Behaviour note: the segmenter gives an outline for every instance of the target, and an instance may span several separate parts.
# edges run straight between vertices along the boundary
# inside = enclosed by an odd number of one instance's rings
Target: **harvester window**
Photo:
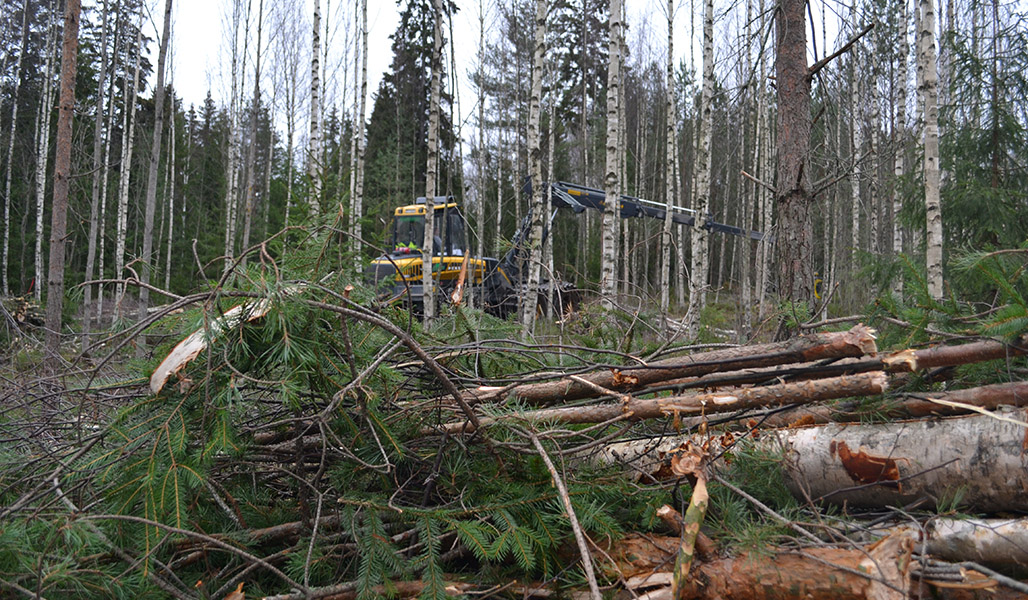
[[[394,247],[399,248],[403,247],[413,249],[420,249],[424,239],[424,217],[420,215],[395,216]]]

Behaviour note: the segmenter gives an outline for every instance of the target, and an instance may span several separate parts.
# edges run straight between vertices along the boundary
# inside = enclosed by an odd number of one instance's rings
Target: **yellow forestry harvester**
[[[510,250],[501,258],[465,256],[469,251],[466,235],[466,221],[453,197],[434,197],[434,241],[432,251],[433,280],[438,288],[439,298],[447,298],[457,285],[466,257],[468,261],[465,283],[475,296],[475,304],[494,314],[505,316],[516,310],[519,294],[525,293],[525,263],[528,257],[529,215],[523,219],[513,238]],[[417,312],[423,309],[422,269],[425,222],[428,210],[425,198],[421,197],[414,204],[397,207],[394,211],[391,235],[387,242],[390,252],[373,260],[366,274],[367,280],[379,290],[381,298],[388,302],[403,302]],[[587,209],[602,210],[606,198],[603,190],[562,182],[548,183],[554,209],[544,227],[544,238],[559,208],[569,208],[578,214]],[[640,217],[665,218],[667,204],[623,195],[620,200],[619,213],[622,218]],[[542,281],[539,302],[545,302],[552,288],[556,306],[564,307],[574,296],[572,285],[559,281]],[[761,240],[762,233],[715,222],[709,216],[703,225],[708,230]],[[672,221],[690,226],[695,223],[696,211],[672,206]]]

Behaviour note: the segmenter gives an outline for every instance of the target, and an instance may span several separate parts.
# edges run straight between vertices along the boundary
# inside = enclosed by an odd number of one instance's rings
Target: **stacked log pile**
[[[686,523],[682,537],[630,536],[611,549],[619,581],[644,598],[904,598],[913,596],[967,598],[1028,597],[1028,586],[1015,579],[1028,573],[1028,521],[1017,519],[994,520],[914,519],[888,529],[853,526],[861,534],[841,536],[837,529],[811,531],[789,522],[806,547],[785,547],[756,555],[725,557],[698,550],[693,511],[699,493],[705,510],[707,480],[719,481],[723,460],[706,463],[700,471],[681,471],[675,462],[703,447],[708,457],[730,457],[740,440],[781,457],[785,485],[802,504],[815,509],[830,505],[852,520],[864,509],[894,509],[893,518],[903,518],[903,508],[926,510],[959,509],[970,513],[1007,515],[1028,512],[1028,382],[1014,381],[966,389],[913,393],[900,391],[911,375],[1028,353],[1028,335],[1009,343],[990,339],[879,354],[873,331],[860,324],[845,332],[812,334],[784,342],[725,349],[504,387],[479,387],[462,392],[466,405],[517,406],[511,411],[490,410],[474,424],[461,413],[434,430],[455,436],[503,426],[535,428],[666,419],[676,432],[608,443],[593,454],[594,461],[624,465],[644,483],[684,479],[693,483],[694,497],[687,515],[668,518]],[[860,398],[881,398],[876,423],[859,423],[867,414],[854,409]],[[717,421],[734,424],[736,433],[718,437],[709,426]],[[683,576],[674,565],[695,552],[699,557]]]

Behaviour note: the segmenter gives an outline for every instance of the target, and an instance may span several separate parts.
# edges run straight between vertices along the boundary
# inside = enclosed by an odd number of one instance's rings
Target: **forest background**
[[[320,81],[311,92],[311,8],[293,3],[226,4],[228,97],[186,105],[175,94],[173,69],[168,72],[162,143],[154,156],[153,41],[160,8],[126,0],[88,6],[83,13],[69,203],[72,216],[65,271],[75,294],[67,315],[101,315],[96,298],[115,293],[99,284],[76,288],[83,280],[120,279],[126,264],[152,264],[153,281],[180,295],[204,280],[196,266],[234,255],[286,225],[305,222],[312,207],[341,213],[348,228],[380,246],[394,207],[424,193],[434,11],[428,2],[401,2],[391,67],[367,102],[367,138],[354,135],[360,111],[360,16],[357,5],[325,6]],[[812,88],[810,179],[817,206],[810,225],[817,249],[810,257],[819,295],[837,288],[838,311],[846,312],[924,269],[925,216],[920,8],[896,1],[825,6],[809,24],[812,63],[874,23],[849,51],[817,72]],[[628,20],[624,41],[619,182],[621,192],[693,208],[705,208],[718,220],[778,235],[773,199],[776,115],[771,4],[739,2],[715,6],[708,152],[701,139],[701,7],[679,5],[674,18],[690,33],[681,60],[667,70],[667,23]],[[1020,4],[998,2],[939,5],[938,50],[941,187],[946,252],[1016,247],[1025,240],[1024,207],[1025,29]],[[531,2],[462,6],[479,17],[478,40],[459,39],[458,46],[477,45],[477,65],[455,64],[452,39],[445,42],[438,193],[462,199],[481,253],[499,255],[528,208],[529,198],[520,191],[529,166],[528,127],[534,25]],[[62,7],[55,3],[11,1],[4,11],[2,169],[4,193],[3,292],[43,297],[49,233]],[[608,46],[605,2],[553,4],[548,18],[540,141],[546,161],[544,178],[599,185],[604,179]],[[765,310],[777,278],[769,270],[770,244],[711,235],[699,283],[689,281],[693,249],[686,228],[675,228],[673,260],[660,261],[663,239],[658,221],[630,220],[618,231],[618,290],[638,306],[669,289],[679,310],[688,306],[690,285]],[[600,281],[599,215],[559,216],[552,240],[553,268],[586,288]],[[355,189],[356,154],[367,139],[362,191]],[[673,152],[667,154],[668,81],[673,97]],[[150,230],[144,224],[149,187],[156,198]],[[453,122],[460,102],[475,107],[466,120]],[[709,179],[700,179],[701,156],[709,155]],[[364,245],[358,264],[378,252]],[[663,270],[670,271],[669,286],[661,286]]]

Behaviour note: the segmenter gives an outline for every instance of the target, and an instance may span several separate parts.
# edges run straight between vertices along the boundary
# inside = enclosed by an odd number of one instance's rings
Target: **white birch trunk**
[[[529,107],[528,136],[528,146],[532,192],[530,212],[529,257],[526,296],[521,304],[522,341],[530,339],[534,331],[538,303],[541,268],[543,258],[542,251],[543,221],[549,216],[545,214],[545,193],[542,176],[542,156],[540,127],[542,106],[543,63],[546,52],[546,23],[548,11],[548,0],[536,0],[534,44]]]
[[[900,37],[897,41],[899,45],[899,59],[897,80],[895,88],[897,93],[896,106],[896,120],[893,130],[894,164],[894,172],[892,196],[892,250],[894,259],[898,259],[903,253],[903,231],[900,225],[900,214],[902,207],[902,196],[900,188],[900,182],[905,172],[904,165],[906,133],[906,111],[909,45],[907,39],[907,3],[904,1],[899,22],[902,23]],[[898,298],[902,298],[904,287],[902,272],[897,272],[892,283],[892,293]]]
[[[675,4],[674,0],[667,0],[667,40],[665,117],[666,144],[665,169],[665,192],[666,212],[661,233],[660,244],[660,310],[662,315],[667,316],[670,302],[670,286],[673,210],[675,202],[674,153],[674,143],[677,115],[675,106],[674,89],[674,16]]]
[[[712,114],[711,105],[714,83],[713,48],[713,0],[705,0],[704,5],[703,36],[703,80],[699,111],[700,118],[699,143],[696,156],[696,191],[693,207],[696,211],[694,225],[691,235],[692,248],[689,307],[686,319],[686,337],[693,338],[698,332],[700,316],[705,306],[708,281],[709,236],[705,226],[710,207],[711,183],[711,162]]]
[[[106,87],[108,76],[108,1],[103,0],[100,44],[101,48],[100,67],[97,89],[96,115],[94,121],[92,167],[93,174],[91,193],[89,230],[87,242],[87,251],[85,281],[91,281],[94,275],[99,224],[101,177],[106,175],[106,168],[102,168],[104,138],[109,136],[109,131],[105,133],[103,126],[105,114]],[[91,327],[93,304],[93,285],[85,285],[83,292],[82,348],[86,348]]]
[[[619,160],[619,133],[621,128],[619,119],[620,55],[622,0],[610,0],[609,21],[609,60],[607,90],[607,108],[606,154],[604,184],[606,197],[603,211],[601,241],[601,275],[600,284],[601,304],[605,310],[613,310],[616,284],[618,213],[618,206],[620,193]]]
[[[43,254],[42,247],[47,174],[49,151],[49,134],[53,103],[54,103],[53,76],[56,54],[56,46],[55,25],[53,21],[53,11],[47,25],[46,57],[43,75],[44,81],[37,121],[36,172],[35,176],[36,198],[36,211],[33,294],[37,303],[41,302],[44,277],[43,272]]]
[[[363,261],[360,254],[362,230],[365,159],[366,146],[365,133],[365,123],[367,88],[367,63],[368,43],[367,0],[361,0],[361,63],[360,88],[358,100],[359,107],[355,127],[357,144],[356,151],[357,156],[356,165],[353,176],[356,181],[355,190],[352,196],[351,211],[355,244],[355,265],[357,272],[361,272],[363,268]]]
[[[0,286],[3,296],[8,296],[10,292],[8,272],[9,268],[9,244],[11,224],[10,215],[11,204],[10,200],[14,146],[17,130],[18,103],[20,90],[21,71],[28,38],[28,22],[29,0],[24,0],[21,36],[21,44],[15,64],[12,98],[10,135],[8,142],[4,190],[4,212],[3,223],[4,229],[2,255],[2,264],[0,264]]]
[[[322,153],[320,103],[321,91],[319,57],[320,51],[320,0],[314,0],[312,39],[311,80],[310,135],[308,150],[307,172],[310,182],[310,193],[308,209],[310,219],[317,219],[320,215],[322,180]]]
[[[434,0],[434,20],[433,49],[431,64],[431,87],[426,176],[426,211],[423,247],[422,278],[424,313],[424,326],[429,329],[435,317],[435,300],[434,279],[432,271],[433,256],[435,252],[434,241],[434,199],[436,192],[439,155],[439,134],[442,51],[442,20],[444,16],[442,0]]]
[[[139,77],[142,48],[142,30],[143,16],[141,11],[137,23],[136,54],[133,72],[132,88],[124,92],[125,98],[122,147],[119,181],[115,251],[115,278],[120,279],[124,277],[123,271],[125,263],[127,236],[127,221],[132,158],[134,151],[134,131],[136,119],[135,109],[139,84]],[[119,307],[126,290],[124,284],[118,286],[118,301]]]
[[[232,6],[232,46],[230,96],[229,103],[229,136],[228,159],[226,169],[226,180],[224,244],[224,268],[227,273],[234,259],[236,210],[238,190],[238,157],[240,150],[239,119],[240,94],[239,87],[239,52],[238,48],[242,7],[240,0],[235,0]]]
[[[832,424],[814,427],[764,430],[756,441],[757,450],[782,456],[784,482],[794,496],[801,500],[860,508],[879,508],[902,506],[925,497],[929,508],[948,507],[974,512],[1022,512],[1028,509],[1028,455],[1023,450],[1026,409],[1001,410],[987,415],[873,424]],[[597,459],[606,463],[631,463],[637,473],[654,473],[689,436],[674,436],[658,441],[634,441],[608,445]]]
[[[851,158],[854,162],[853,173],[851,179],[851,236],[850,269],[855,272],[857,263],[857,255],[861,247],[861,193],[862,132],[861,105],[859,99],[861,89],[860,80],[862,76],[855,64],[857,60],[851,60],[850,67],[850,89],[849,100],[851,132]],[[853,14],[857,11],[854,7]]]
[[[165,290],[170,290],[170,282],[172,263],[172,253],[174,236],[175,198],[175,189],[177,166],[175,124],[175,105],[173,96],[171,100],[171,113],[169,154],[167,186],[168,206],[167,210],[168,228],[166,246],[164,280],[163,286]],[[174,89],[174,83],[172,78],[172,89]]]
[[[475,255],[479,257],[484,256],[486,223],[485,208],[486,170],[488,166],[485,142],[485,86],[484,81],[485,63],[485,0],[479,0],[478,6],[479,39],[477,72],[478,84],[477,88],[478,120],[477,189],[475,195],[476,200],[475,213],[477,228]]]
[[[923,140],[924,148],[924,174],[926,218],[926,279],[928,292],[936,301],[943,298],[943,255],[942,220],[940,197],[939,137],[938,116],[938,81],[935,42],[935,10],[933,0],[919,0],[921,13],[920,50],[919,62],[923,71],[922,87],[924,126]]]

